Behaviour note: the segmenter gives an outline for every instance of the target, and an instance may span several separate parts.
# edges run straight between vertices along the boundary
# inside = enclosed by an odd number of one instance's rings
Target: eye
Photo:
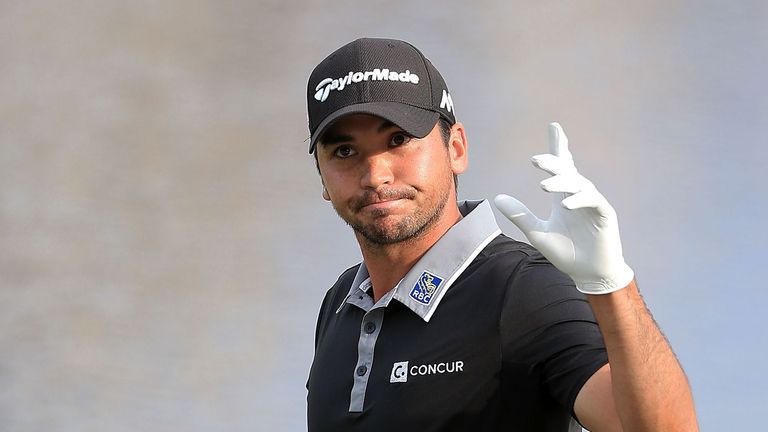
[[[347,158],[354,155],[355,151],[349,146],[342,145],[334,149],[333,153],[334,157],[340,158],[342,159]]]
[[[390,141],[390,145],[397,147],[403,145],[407,143],[411,140],[412,137],[404,132],[398,132],[393,135]]]

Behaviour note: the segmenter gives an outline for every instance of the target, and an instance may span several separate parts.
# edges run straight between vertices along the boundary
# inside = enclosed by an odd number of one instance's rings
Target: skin
[[[603,334],[610,362],[590,378],[577,396],[574,409],[581,422],[591,431],[699,431],[691,390],[686,377],[670,346],[649,312],[640,294],[636,284],[633,280],[627,287],[613,293],[602,295],[587,295]]]
[[[424,253],[461,219],[457,204],[453,175],[463,173],[467,167],[467,140],[463,126],[459,122],[452,126],[447,147],[436,126],[425,138],[413,138],[391,123],[371,115],[350,115],[337,121],[321,139],[317,149],[318,166],[323,184],[323,198],[331,202],[340,217],[353,227],[371,278],[375,302],[393,289]],[[612,431],[698,431],[691,392],[686,378],[669,345],[648,311],[633,280],[626,288],[610,294],[588,297],[604,337],[610,363],[599,370],[588,380],[577,395],[574,410],[581,423],[593,432]]]
[[[376,301],[393,288],[427,250],[461,218],[457,205],[453,175],[463,173],[467,166],[467,142],[463,126],[459,123],[454,124],[446,147],[437,125],[425,138],[412,137],[396,126],[378,117],[367,115],[350,115],[340,119],[322,136],[317,149],[318,166],[324,187],[323,198],[331,202],[338,215],[353,227],[370,275]]]

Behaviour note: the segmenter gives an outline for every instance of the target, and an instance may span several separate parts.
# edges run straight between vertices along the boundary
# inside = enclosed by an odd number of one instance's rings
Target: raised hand
[[[552,175],[540,183],[541,187],[553,197],[549,220],[540,220],[521,202],[509,195],[499,195],[494,199],[497,208],[525,234],[530,242],[551,262],[574,280],[578,289],[586,294],[606,294],[626,287],[634,279],[634,273],[624,261],[615,210],[589,180],[578,173],[569,150],[567,138],[559,123],[549,123],[549,154],[536,155],[531,159],[534,165]]]

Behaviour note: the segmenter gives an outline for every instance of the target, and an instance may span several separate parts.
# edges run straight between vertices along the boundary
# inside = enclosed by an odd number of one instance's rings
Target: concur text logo
[[[409,376],[413,377],[440,374],[448,374],[452,373],[463,372],[464,362],[460,360],[449,362],[442,362],[430,364],[415,365],[409,366],[409,361],[399,362],[394,362],[390,378],[390,383],[403,382],[407,382]]]
[[[390,383],[398,382],[407,382],[407,373],[409,361],[399,362],[394,363],[393,368],[391,374]]]

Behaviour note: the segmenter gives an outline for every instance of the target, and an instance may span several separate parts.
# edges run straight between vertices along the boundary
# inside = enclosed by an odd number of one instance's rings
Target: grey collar
[[[425,321],[429,321],[445,294],[454,282],[474,259],[501,231],[497,224],[488,200],[481,201],[463,201],[459,203],[459,210],[464,217],[446,232],[446,234],[433,245],[400,281],[400,282],[374,305],[372,299],[367,293],[371,285],[368,271],[364,261],[359,267],[348,294],[338,309],[337,314],[347,302],[367,311],[374,307],[386,307],[393,298],[405,305]]]

